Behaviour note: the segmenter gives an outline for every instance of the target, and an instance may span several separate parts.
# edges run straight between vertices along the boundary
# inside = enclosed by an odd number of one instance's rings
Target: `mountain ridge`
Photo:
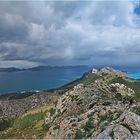
[[[97,69],[93,68],[88,72],[84,74],[81,78],[75,81],[60,88],[52,90],[42,93],[37,93],[30,96],[17,99],[11,98],[7,98],[1,101],[0,110],[0,114],[4,113],[4,110],[6,115],[10,114],[9,117],[13,114],[13,120],[11,125],[1,131],[0,132],[0,138],[20,138],[27,139],[31,138],[35,139],[39,138],[50,139],[139,139],[140,137],[140,81],[131,79],[127,77],[124,73],[120,72],[108,67]],[[10,105],[13,109],[7,109],[5,108]],[[17,110],[17,104],[19,108]]]
[[[71,65],[67,66],[51,66],[49,65],[45,66],[41,65],[43,66],[39,66],[28,68],[18,68],[14,67],[0,68],[0,72],[10,72],[23,71],[36,71],[49,69],[56,68],[70,68],[83,67],[87,67],[87,65],[73,65],[69,66]]]

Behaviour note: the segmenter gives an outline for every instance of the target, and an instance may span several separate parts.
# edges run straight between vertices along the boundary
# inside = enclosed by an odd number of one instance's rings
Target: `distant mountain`
[[[26,69],[26,70],[37,71],[49,69],[60,68],[71,68],[84,67],[88,67],[85,65],[78,65],[74,66],[39,66],[31,68]]]
[[[0,68],[0,72],[8,72],[21,71],[23,69],[19,69],[14,67],[11,67],[7,68]]]
[[[23,71],[28,71],[26,70],[31,71],[37,71],[49,69],[58,68],[71,68],[84,67],[88,67],[85,65],[77,65],[75,66],[40,66],[29,68],[19,69],[21,68],[12,67],[4,68],[0,68],[0,72],[10,72]]]

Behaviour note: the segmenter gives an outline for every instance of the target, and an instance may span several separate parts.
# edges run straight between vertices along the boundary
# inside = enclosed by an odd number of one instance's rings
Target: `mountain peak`
[[[111,75],[113,76],[118,75],[126,76],[126,74],[120,71],[114,69],[110,67],[105,67],[100,69],[94,68],[93,68],[91,72],[100,76]]]

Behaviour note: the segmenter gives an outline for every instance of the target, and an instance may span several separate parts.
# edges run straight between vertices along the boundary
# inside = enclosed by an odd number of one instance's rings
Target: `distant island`
[[[88,67],[86,65],[82,65],[68,66],[53,66],[47,65],[49,66],[39,66],[28,68],[20,68],[12,67],[4,68],[0,68],[0,72],[10,72],[23,71],[37,71],[49,69],[58,68],[71,68],[84,67]]]

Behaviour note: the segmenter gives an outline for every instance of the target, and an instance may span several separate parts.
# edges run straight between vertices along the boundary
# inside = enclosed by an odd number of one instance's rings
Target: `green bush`
[[[107,114],[99,116],[100,120],[100,122],[102,122],[106,120],[109,122],[113,120],[113,114],[109,113],[110,114]]]
[[[91,112],[91,113],[87,115],[89,119],[94,115],[94,112]]]
[[[12,126],[13,121],[8,119],[0,119],[0,131],[2,131],[11,126]]]
[[[133,108],[135,113],[140,116],[140,107],[136,107],[134,108]]]
[[[88,132],[95,127],[94,126],[94,125],[91,119],[92,118],[90,118],[83,127],[83,129],[87,132]]]
[[[49,131],[50,125],[49,124],[45,124],[44,126],[44,130],[47,131]]]
[[[80,139],[84,138],[85,134],[84,132],[83,132],[79,129],[78,129],[75,135],[75,139]]]
[[[123,97],[122,96],[120,93],[116,93],[115,96],[118,100],[122,100]]]
[[[52,117],[55,112],[55,109],[53,108],[51,108],[50,110],[50,114]]]
[[[108,125],[108,122],[106,122],[100,125],[101,132],[105,130],[105,129]]]

